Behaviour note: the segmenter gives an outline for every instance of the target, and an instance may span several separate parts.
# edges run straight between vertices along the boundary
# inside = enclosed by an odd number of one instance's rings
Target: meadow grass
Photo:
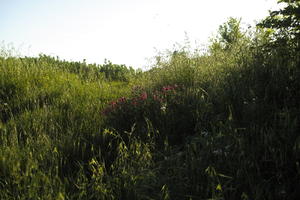
[[[108,62],[103,65],[88,65],[84,62],[69,62],[43,55],[37,58],[21,58],[2,55],[0,59],[0,199],[165,199],[296,199],[299,195],[300,166],[299,107],[298,99],[300,99],[299,68],[300,55],[298,50],[291,51],[289,46],[269,49],[265,44],[265,32],[258,33],[253,37],[240,37],[235,43],[212,45],[208,52],[200,55],[181,50],[166,55],[151,70],[140,72]]]

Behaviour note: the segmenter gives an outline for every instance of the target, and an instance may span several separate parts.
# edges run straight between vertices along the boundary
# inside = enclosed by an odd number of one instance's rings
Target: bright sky
[[[103,64],[105,58],[117,64],[124,64],[138,68],[142,68],[148,63],[148,59],[156,55],[158,51],[163,51],[167,49],[172,49],[175,43],[183,43],[187,35],[192,45],[197,44],[205,44],[219,26],[230,17],[242,17],[242,21],[245,26],[249,24],[254,25],[254,21],[261,19],[268,15],[268,10],[276,9],[276,0],[0,0],[0,40],[6,45],[10,43],[24,55],[35,56],[42,53],[68,60],[79,61],[85,59],[89,63]]]

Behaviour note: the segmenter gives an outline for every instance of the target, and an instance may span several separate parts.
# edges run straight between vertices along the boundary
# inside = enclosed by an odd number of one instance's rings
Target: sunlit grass
[[[299,195],[298,191],[300,174],[299,159],[300,146],[299,131],[299,52],[293,52],[281,57],[282,49],[266,50],[259,38],[265,36],[258,34],[253,38],[241,37],[236,43],[215,45],[206,53],[200,55],[181,50],[167,54],[150,71],[140,72],[108,62],[101,66],[77,62],[68,62],[42,55],[38,58],[0,57],[0,199],[168,199],[296,199]]]

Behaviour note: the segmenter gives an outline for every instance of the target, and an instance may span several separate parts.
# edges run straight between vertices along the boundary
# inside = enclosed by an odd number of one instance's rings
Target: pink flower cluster
[[[148,92],[143,92],[140,96],[141,101],[142,100],[146,100],[148,96],[147,93]]]
[[[111,101],[109,104],[102,112],[103,115],[107,115],[108,114],[114,110],[120,105],[126,103],[127,101],[126,97],[122,97],[120,98],[115,101]]]
[[[173,85],[175,86],[169,86],[171,85],[165,86],[161,89],[164,91],[173,91],[177,88],[178,88],[177,84]]]
[[[131,104],[133,105],[137,105],[143,101],[145,101],[148,97],[148,96],[147,92],[143,92],[140,94],[138,95],[140,96],[132,98]]]
[[[119,109],[123,109],[127,106],[128,106],[132,105],[136,107],[137,106],[145,105],[145,103],[152,99],[160,104],[164,103],[165,100],[166,102],[166,97],[169,93],[171,91],[175,92],[175,89],[179,87],[175,84],[176,85],[171,85],[163,86],[161,90],[155,90],[150,96],[142,87],[138,86],[135,86],[132,91],[134,97],[126,99],[127,98],[123,97],[120,98],[115,101],[110,102],[106,108],[102,111],[102,114],[107,115]]]

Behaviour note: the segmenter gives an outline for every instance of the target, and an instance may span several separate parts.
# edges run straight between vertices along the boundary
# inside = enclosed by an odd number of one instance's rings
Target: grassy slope
[[[56,60],[48,57],[33,58],[0,58],[0,199],[209,199],[295,199],[298,194],[297,190],[300,176],[299,159],[299,106],[296,100],[299,99],[299,53],[282,56],[276,49],[267,55],[254,41],[246,44],[238,43],[229,50],[219,49],[208,55],[189,55],[186,51],[168,55],[169,60],[158,63],[157,67],[134,78],[131,75],[120,81],[106,80],[103,73],[98,73],[94,66],[91,71],[84,63],[70,63]]]

